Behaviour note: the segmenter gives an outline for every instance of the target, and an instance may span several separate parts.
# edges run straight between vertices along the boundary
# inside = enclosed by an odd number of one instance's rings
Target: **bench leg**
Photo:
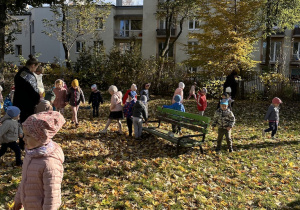
[[[179,155],[180,145],[180,138],[177,143],[177,149],[176,147],[177,152],[176,150],[177,153],[177,157]]]
[[[200,151],[202,155],[204,152],[202,146],[200,144]]]
[[[205,134],[203,134],[202,142],[206,141],[205,140]]]

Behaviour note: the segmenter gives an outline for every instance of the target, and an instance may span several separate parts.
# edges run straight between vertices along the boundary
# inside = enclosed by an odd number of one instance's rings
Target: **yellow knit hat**
[[[79,85],[79,83],[77,79],[74,79],[71,84],[73,88],[80,86]]]

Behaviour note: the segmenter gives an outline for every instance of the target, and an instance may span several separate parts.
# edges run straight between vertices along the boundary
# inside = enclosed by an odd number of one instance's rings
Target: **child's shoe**
[[[265,133],[266,133],[263,128],[262,133],[262,137],[265,137]]]

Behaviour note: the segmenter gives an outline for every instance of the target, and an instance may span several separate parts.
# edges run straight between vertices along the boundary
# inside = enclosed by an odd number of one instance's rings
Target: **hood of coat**
[[[30,156],[31,158],[42,157],[51,157],[55,158],[59,160],[63,163],[64,161],[64,154],[61,148],[58,144],[53,141],[50,141],[48,144],[34,149],[28,150],[26,148],[26,155]]]
[[[144,103],[139,100],[137,101],[136,102],[135,107],[138,108],[142,108],[144,105],[145,107]]]
[[[1,118],[0,122],[3,123],[5,120],[12,119],[7,113],[4,115],[5,116]]]

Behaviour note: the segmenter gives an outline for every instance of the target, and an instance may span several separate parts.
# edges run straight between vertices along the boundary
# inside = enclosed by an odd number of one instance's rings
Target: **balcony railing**
[[[296,27],[298,28],[294,28],[294,32],[293,35],[296,36],[300,36],[300,28]]]
[[[116,30],[114,34],[114,38],[125,38],[123,39],[134,37],[138,38],[142,38],[142,30]]]
[[[159,37],[167,36],[166,35],[166,30],[164,29],[156,29],[157,35]],[[171,37],[177,36],[176,35],[176,29],[171,29]]]

